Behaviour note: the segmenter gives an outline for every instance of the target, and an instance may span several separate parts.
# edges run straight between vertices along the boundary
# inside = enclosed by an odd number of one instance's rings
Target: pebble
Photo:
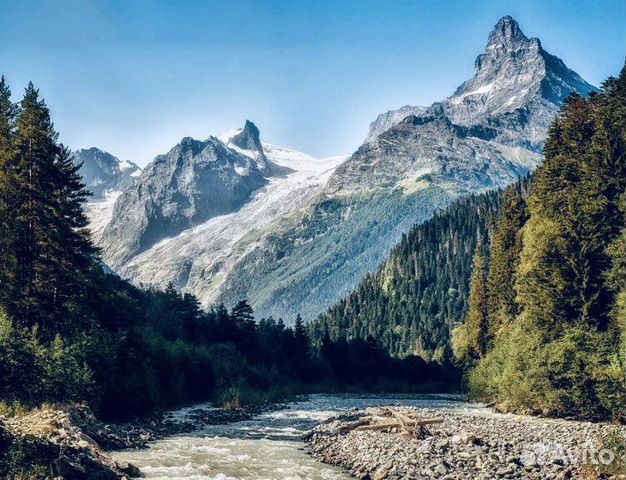
[[[617,427],[606,424],[553,419],[543,419],[529,416],[494,414],[479,415],[470,413],[446,412],[430,409],[399,407],[404,413],[413,413],[422,418],[444,417],[444,423],[428,426],[428,435],[423,438],[408,438],[392,431],[357,431],[340,432],[340,427],[365,415],[384,415],[382,408],[372,407],[335,417],[317,426],[304,437],[309,452],[323,462],[343,466],[356,477],[377,480],[395,479],[441,479],[456,480],[479,479],[574,479],[583,478],[626,479],[626,472],[589,476],[590,466],[581,464],[582,448],[598,449],[597,439],[610,429],[619,428],[626,442],[626,427]]]

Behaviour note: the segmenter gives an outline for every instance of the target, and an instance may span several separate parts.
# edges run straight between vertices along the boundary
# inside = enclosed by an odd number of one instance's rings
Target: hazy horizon
[[[392,3],[324,0],[310,5],[284,1],[188,2],[183,6],[163,1],[126,2],[78,1],[42,2],[3,2],[5,14],[0,20],[0,38],[4,46],[0,58],[0,74],[5,74],[17,101],[26,83],[32,79],[49,105],[62,141],[73,149],[96,147],[144,167],[156,154],[165,153],[185,135],[203,139],[240,126],[249,118],[259,127],[263,141],[293,148],[320,158],[353,152],[364,139],[369,125],[379,113],[408,104],[428,105],[453,93],[457,86],[472,75],[474,58],[482,52],[489,32],[502,15],[513,15],[527,36],[541,38],[544,49],[562,58],[567,65],[596,86],[608,76],[617,74],[624,62],[625,8],[623,0],[609,0],[591,5],[581,1],[514,1],[450,2],[401,1]]]

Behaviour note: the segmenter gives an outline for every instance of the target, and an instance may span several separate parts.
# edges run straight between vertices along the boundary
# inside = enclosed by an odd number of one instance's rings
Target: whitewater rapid
[[[480,412],[482,408],[477,405],[461,402],[458,397],[446,395],[395,395],[391,396],[313,395],[306,401],[294,403],[285,409],[262,414],[251,420],[203,428],[193,432],[177,435],[151,443],[149,449],[118,452],[113,453],[114,459],[130,462],[139,467],[147,479],[158,480],[233,480],[237,479],[272,480],[330,480],[352,478],[345,471],[319,462],[305,452],[301,436],[318,423],[346,410],[378,405],[402,404],[408,406],[433,408],[454,411]],[[184,421],[188,414],[199,407],[195,407],[171,412],[167,415],[174,421]]]

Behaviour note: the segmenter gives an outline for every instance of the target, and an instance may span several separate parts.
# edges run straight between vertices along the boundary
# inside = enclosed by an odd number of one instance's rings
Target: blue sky
[[[526,35],[539,37],[545,49],[561,57],[568,66],[596,85],[622,67],[625,55],[625,0],[425,1],[316,0],[304,1],[253,0],[213,1],[26,1],[0,0],[0,68],[18,97],[29,80],[34,81],[49,104],[62,140],[73,148],[96,146],[143,165],[187,135],[202,139],[242,124],[247,117],[259,126],[263,140],[295,148],[317,156],[352,152],[365,136],[369,123],[381,112],[406,104],[426,105],[450,95],[456,86],[472,75],[474,58],[483,50],[488,33],[500,17],[509,13],[517,19]]]

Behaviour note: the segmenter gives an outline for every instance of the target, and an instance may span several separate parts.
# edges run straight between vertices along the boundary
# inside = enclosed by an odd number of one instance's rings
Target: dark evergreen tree
[[[294,344],[297,350],[299,351],[302,358],[308,358],[309,352],[309,345],[310,343],[308,334],[303,321],[300,315],[298,313],[294,326]]]
[[[15,199],[16,193],[14,181],[14,152],[13,148],[15,121],[19,108],[11,102],[11,91],[3,75],[0,79],[0,286],[0,302],[5,305],[10,299],[15,298],[17,285],[15,279],[17,268],[14,245],[15,240]]]
[[[489,269],[487,285],[487,309],[489,325],[489,341],[498,336],[502,327],[512,321],[519,313],[519,307],[516,301],[515,282],[517,267],[522,246],[521,239],[521,230],[527,218],[527,213],[525,196],[526,182],[522,181],[507,189],[504,194],[500,213],[495,231],[489,247]]]
[[[31,82],[26,90],[16,124],[14,139],[14,165],[11,174],[15,211],[13,252],[15,256],[16,270],[13,280],[20,287],[13,289],[16,297],[8,302],[8,309],[27,325],[42,324],[41,333],[53,338],[55,333],[69,334],[76,326],[70,324],[70,300],[85,287],[94,248],[89,241],[82,205],[87,195],[77,174],[78,167],[73,164],[66,149],[57,143],[57,134],[54,130],[47,107]]]
[[[487,263],[483,251],[482,242],[478,242],[473,258],[468,310],[465,322],[453,332],[455,355],[464,365],[471,365],[478,360],[486,353],[489,342],[489,327],[487,297]]]

